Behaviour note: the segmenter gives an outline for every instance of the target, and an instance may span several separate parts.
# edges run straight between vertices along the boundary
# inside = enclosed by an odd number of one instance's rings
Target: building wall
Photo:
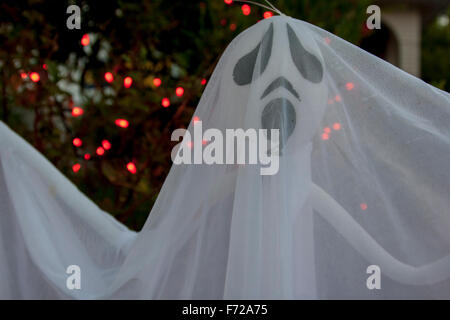
[[[394,55],[397,54],[398,58],[397,65],[402,69],[415,76],[420,77],[420,73],[421,67],[420,63],[421,59],[421,15],[418,9],[398,10],[392,10],[381,8],[381,18],[384,24],[385,24],[390,28],[397,40],[398,49],[391,48],[390,53],[391,59],[387,58],[388,61],[394,63]],[[397,53],[394,51],[398,50]]]

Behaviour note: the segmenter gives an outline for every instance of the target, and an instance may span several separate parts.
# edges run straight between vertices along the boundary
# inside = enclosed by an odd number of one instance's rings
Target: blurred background
[[[231,40],[243,30],[261,20],[272,16],[271,12],[257,6],[230,0],[148,1],[126,1],[118,0],[74,1],[9,0],[0,2],[0,119],[34,146],[100,207],[133,229],[139,230],[147,218],[171,165],[170,153],[174,143],[170,141],[171,131],[188,126],[201,95],[221,54]],[[450,49],[449,0],[272,0],[273,4],[285,14],[317,25],[351,42],[441,89],[450,91]],[[376,3],[381,9],[382,29],[370,30],[366,27],[367,7]],[[81,29],[69,29],[66,24],[71,14],[66,12],[69,5],[77,5],[81,10]]]

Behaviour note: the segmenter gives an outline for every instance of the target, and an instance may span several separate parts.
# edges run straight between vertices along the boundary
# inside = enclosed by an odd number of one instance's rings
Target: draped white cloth
[[[318,27],[286,16],[277,16],[260,22],[239,35],[225,50],[195,111],[205,129],[280,129],[280,166],[277,175],[261,176],[260,165],[241,165],[225,164],[173,165],[143,230],[135,234],[103,212],[64,177],[41,155],[5,125],[0,122],[0,298],[153,299],[229,299],[318,299],[341,298],[384,299],[450,298],[450,95],[431,86]],[[69,290],[66,285],[68,265],[79,265],[81,270],[81,290]],[[367,267],[377,265],[381,272],[380,289],[369,289]]]

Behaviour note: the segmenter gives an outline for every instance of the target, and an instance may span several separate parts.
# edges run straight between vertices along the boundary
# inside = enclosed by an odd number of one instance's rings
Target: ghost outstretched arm
[[[352,217],[348,212],[327,193],[313,182],[312,186],[311,199],[313,208],[335,228],[356,250],[370,262],[379,266],[384,274],[395,280],[405,284],[414,285],[431,285],[450,278],[450,255],[447,256],[433,263],[424,266],[418,267],[411,266],[401,262],[391,255],[372,238]]]

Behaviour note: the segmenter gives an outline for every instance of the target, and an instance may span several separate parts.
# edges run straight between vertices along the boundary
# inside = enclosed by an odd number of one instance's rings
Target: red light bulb
[[[37,72],[34,72],[30,73],[30,79],[34,82],[38,82],[40,80],[40,76]]]
[[[76,147],[81,147],[82,145],[82,140],[79,138],[74,138],[73,141],[73,145]]]
[[[161,79],[159,78],[155,78],[153,81],[154,86],[159,87],[162,83]]]
[[[72,110],[72,116],[75,117],[81,116],[84,112],[84,110],[82,108],[78,107],[74,107]]]
[[[249,5],[245,4],[241,6],[241,8],[244,15],[249,15],[251,13],[251,9]]]
[[[132,84],[133,81],[131,77],[128,76],[128,78],[127,76],[124,80],[124,87],[126,88],[130,88]]]
[[[106,150],[107,150],[111,149],[111,143],[107,140],[103,140],[102,143],[103,148]]]
[[[75,173],[79,171],[81,169],[81,165],[77,163],[78,164],[74,164],[72,167],[73,172],[75,172]]]
[[[177,87],[175,91],[177,96],[179,97],[183,96],[184,92],[184,88],[180,87]]]
[[[109,83],[113,82],[114,78],[113,74],[110,72],[106,72],[104,75],[105,80]]]
[[[123,119],[116,119],[115,122],[116,125],[122,128],[127,128],[129,126],[129,122],[127,120]]]
[[[130,173],[135,174],[136,174],[137,170],[137,169],[134,163],[133,162],[129,162],[126,166],[127,169]]]
[[[167,98],[163,98],[161,103],[164,108],[166,108],[170,106],[170,100]]]
[[[82,46],[86,46],[89,45],[90,41],[89,35],[88,34],[84,34],[81,39],[81,42]]]
[[[104,155],[105,151],[103,147],[98,147],[96,150],[97,155],[101,156]]]
[[[270,11],[266,11],[265,13],[264,11],[263,17],[266,19],[268,19],[272,17],[273,15],[274,14]]]

